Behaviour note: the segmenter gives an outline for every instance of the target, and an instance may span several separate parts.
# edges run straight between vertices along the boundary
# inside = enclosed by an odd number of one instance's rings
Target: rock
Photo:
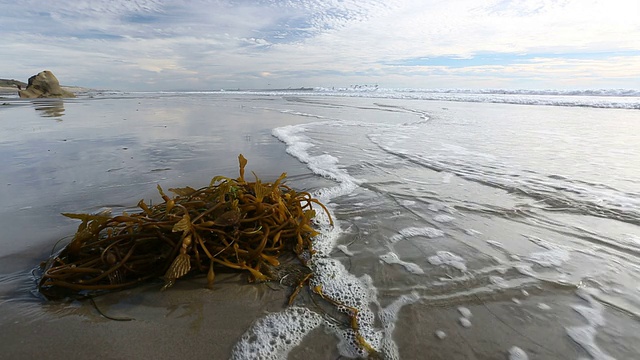
[[[51,71],[45,70],[29,78],[27,88],[19,91],[20,98],[71,98],[76,96],[74,94],[61,88],[58,80]]]

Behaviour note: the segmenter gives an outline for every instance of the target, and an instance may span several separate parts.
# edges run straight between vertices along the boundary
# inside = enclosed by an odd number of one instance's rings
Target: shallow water
[[[107,206],[117,212],[134,207],[140,198],[156,198],[155,184],[167,187],[206,184],[214,174],[236,175],[236,155],[242,153],[250,160],[248,168],[264,179],[273,179],[286,170],[291,186],[312,191],[330,206],[340,226],[326,236],[328,256],[324,261],[338,261],[346,270],[337,274],[368,291],[368,307],[375,318],[368,336],[393,343],[387,357],[416,358],[503,358],[522,350],[532,358],[633,358],[640,354],[640,162],[640,126],[638,110],[410,100],[386,98],[225,93],[221,94],[134,94],[45,102],[12,100],[0,109],[0,193],[3,236],[0,240],[2,316],[0,323],[4,333],[16,330],[10,308],[33,321],[54,321],[57,313],[47,312],[29,293],[28,270],[42,260],[59,237],[72,234],[77,224],[59,215],[63,212],[93,212]],[[331,335],[315,332],[290,351],[290,358],[325,358],[350,352]],[[248,324],[237,328],[244,333]]]

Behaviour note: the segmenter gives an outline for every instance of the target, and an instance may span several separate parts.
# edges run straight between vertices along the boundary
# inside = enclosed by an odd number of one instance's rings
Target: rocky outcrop
[[[61,88],[58,80],[51,71],[45,70],[29,78],[27,88],[19,91],[20,98],[71,98],[76,96],[74,94]]]

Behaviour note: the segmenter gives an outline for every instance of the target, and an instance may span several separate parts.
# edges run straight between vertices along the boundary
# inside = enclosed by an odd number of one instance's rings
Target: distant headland
[[[13,79],[0,79],[0,93],[15,92],[18,88],[18,87],[22,88],[26,88],[27,84],[27,83]]]

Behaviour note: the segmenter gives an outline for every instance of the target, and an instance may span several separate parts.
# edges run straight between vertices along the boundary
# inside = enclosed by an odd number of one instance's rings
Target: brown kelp
[[[263,281],[273,279],[272,269],[278,269],[280,254],[293,253],[304,263],[306,254],[312,254],[312,238],[318,234],[311,224],[316,214],[313,206],[324,210],[332,221],[325,206],[306,192],[297,192],[284,184],[285,172],[274,183],[263,183],[254,173],[255,181],[245,181],[246,158],[239,155],[239,177],[235,179],[219,176],[213,178],[208,186],[198,189],[189,187],[169,189],[175,195],[172,199],[158,186],[163,202],[152,206],[141,200],[138,204],[141,212],[114,216],[107,214],[62,214],[68,217],[80,220],[81,224],[69,244],[43,264],[38,289],[46,298],[53,299],[70,296],[82,296],[129,287],[150,279],[163,276],[165,280],[163,290],[173,285],[176,280],[190,273],[206,273],[209,288],[213,285],[216,271],[222,268],[248,272],[250,281]]]
[[[165,282],[162,290],[169,288],[179,279],[189,274],[206,274],[208,287],[213,287],[216,272],[223,270],[246,272],[250,282],[288,279],[288,285],[296,286],[289,299],[290,306],[302,288],[307,287],[312,295],[318,296],[347,316],[347,327],[351,328],[359,345],[373,358],[377,353],[360,334],[356,308],[347,306],[327,296],[320,286],[310,287],[309,282],[314,274],[306,264],[313,254],[313,238],[319,233],[312,227],[317,207],[325,212],[332,226],[333,221],[327,208],[307,192],[299,192],[284,184],[285,172],[273,183],[262,182],[254,172],[255,181],[246,181],[245,176],[246,159],[239,154],[239,177],[235,179],[222,176],[215,176],[208,186],[198,189],[188,187],[168,189],[175,195],[170,198],[158,184],[157,188],[163,201],[155,205],[146,204],[142,199],[138,204],[140,212],[113,216],[109,213],[87,214],[62,214],[81,222],[71,241],[61,250],[40,265],[41,276],[37,286],[39,292],[48,299],[77,298],[91,298],[95,295],[134,286],[151,279],[163,277]],[[300,260],[298,267],[280,263],[284,259],[296,259]]]

